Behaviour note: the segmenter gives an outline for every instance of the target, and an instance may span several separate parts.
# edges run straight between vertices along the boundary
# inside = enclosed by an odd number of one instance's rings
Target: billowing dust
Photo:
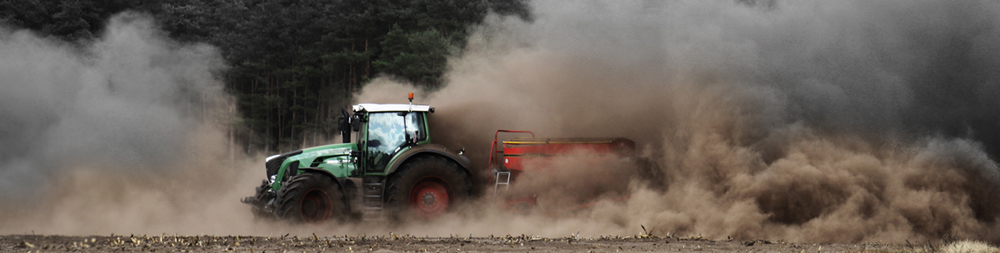
[[[714,239],[767,239],[806,242],[894,242],[965,238],[997,242],[1000,189],[997,166],[998,144],[1000,77],[1000,50],[995,42],[1000,36],[1000,5],[991,1],[781,1],[760,5],[729,1],[623,1],[603,2],[543,1],[533,3],[536,19],[533,23],[495,16],[477,30],[464,56],[452,59],[445,88],[417,100],[435,106],[433,138],[455,148],[465,147],[475,164],[484,164],[495,129],[532,130],[544,137],[627,137],[639,143],[641,155],[658,162],[669,185],[665,192],[630,183],[630,195],[624,203],[607,198],[586,209],[568,215],[518,217],[473,215],[474,219],[444,223],[459,225],[430,231],[482,233],[526,233],[556,236],[642,233],[640,224],[658,235],[701,236]],[[397,102],[412,88],[384,79],[367,86],[358,101]],[[581,182],[578,177],[599,176],[582,165],[575,176],[558,176],[549,183],[556,188]],[[567,194],[543,197],[574,199],[572,191],[560,191]],[[488,206],[476,208],[480,213],[491,213]]]
[[[0,29],[0,132],[0,219],[0,233],[102,234],[113,233],[231,233],[250,226],[246,221],[252,218],[238,201],[250,184],[265,173],[243,169],[257,166],[247,162],[246,156],[233,153],[224,127],[233,120],[229,97],[223,93],[219,75],[226,67],[214,47],[198,44],[180,44],[166,39],[149,17],[126,12],[112,18],[100,39],[78,45],[60,42],[22,30]]]
[[[77,49],[22,32],[0,32],[4,58],[43,60],[4,62],[0,113],[14,121],[0,121],[3,139],[0,232],[80,234],[96,233],[365,234],[461,235],[524,234],[559,237],[642,234],[642,226],[655,235],[700,236],[711,239],[761,239],[806,242],[896,242],[963,238],[999,242],[1000,186],[997,167],[1000,82],[1000,44],[1000,4],[992,1],[772,1],[762,5],[736,1],[544,1],[533,3],[534,22],[493,16],[475,30],[464,55],[451,59],[444,89],[422,94],[414,102],[434,105],[432,138],[454,149],[464,148],[478,170],[483,171],[495,129],[522,129],[553,137],[627,137],[637,142],[640,156],[658,163],[665,190],[631,178],[602,177],[602,168],[567,160],[532,179],[542,202],[580,207],[569,210],[542,206],[525,214],[497,205],[488,189],[482,198],[439,220],[390,226],[361,223],[297,226],[253,221],[248,207],[238,203],[264,176],[261,159],[229,154],[225,132],[214,123],[229,113],[215,73],[223,68],[209,47],[165,42],[144,19],[128,16],[112,20],[106,36],[88,48]],[[401,103],[412,87],[382,77],[367,85],[358,102]],[[116,46],[144,50],[121,53]]]

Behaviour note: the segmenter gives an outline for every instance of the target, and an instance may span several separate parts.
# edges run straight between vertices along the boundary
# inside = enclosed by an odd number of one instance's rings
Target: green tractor
[[[413,105],[411,93],[410,104],[359,104],[353,106],[353,115],[344,109],[339,126],[344,143],[313,147],[268,157],[265,163],[267,177],[257,189],[254,196],[244,198],[242,202],[249,204],[256,217],[276,218],[297,222],[316,223],[331,220],[379,220],[412,216],[425,219],[431,219],[441,215],[470,197],[472,178],[469,159],[462,155],[464,150],[448,150],[443,145],[433,144],[428,129],[428,114],[435,110],[427,105]],[[352,135],[357,135],[356,141],[351,141]]]

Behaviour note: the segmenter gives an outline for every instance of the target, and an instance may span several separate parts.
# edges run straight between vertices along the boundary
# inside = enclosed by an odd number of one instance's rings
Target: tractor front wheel
[[[327,221],[333,218],[343,218],[346,213],[346,206],[343,200],[343,196],[336,183],[329,176],[312,172],[304,172],[290,179],[277,194],[276,209],[276,216],[293,222],[318,223]]]
[[[436,156],[423,156],[414,158],[403,165],[390,181],[387,191],[388,205],[397,217],[404,215],[414,216],[424,219],[432,219],[440,216],[452,209],[454,205],[460,203],[468,198],[471,185],[468,174],[463,171],[456,163],[445,158]]]

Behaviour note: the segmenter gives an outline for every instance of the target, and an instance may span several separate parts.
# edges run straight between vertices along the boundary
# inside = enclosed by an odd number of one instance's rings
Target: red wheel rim
[[[307,191],[302,200],[300,208],[301,214],[303,221],[312,223],[327,220],[332,216],[332,204],[333,204],[328,196],[324,191],[317,189],[312,189]]]
[[[416,214],[425,218],[433,218],[441,215],[446,212],[450,203],[450,196],[447,185],[439,181],[439,178],[425,178],[421,180],[411,189],[409,198],[411,207]]]

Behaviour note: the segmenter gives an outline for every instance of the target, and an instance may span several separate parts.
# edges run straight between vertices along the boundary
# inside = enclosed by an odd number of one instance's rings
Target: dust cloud
[[[132,13],[113,17],[100,40],[81,46],[61,43],[23,31],[0,29],[0,215],[1,233],[102,234],[112,233],[265,234],[271,233],[460,235],[523,234],[558,237],[641,234],[643,226],[655,235],[818,242],[903,242],[955,238],[999,242],[1000,188],[996,159],[1000,153],[1000,112],[998,108],[1000,52],[1000,4],[993,1],[767,1],[691,1],[540,1],[532,3],[533,22],[491,15],[484,25],[475,28],[464,54],[450,60],[444,89],[421,93],[415,102],[435,105],[433,139],[452,148],[465,148],[479,170],[485,167],[491,136],[496,129],[525,129],[551,137],[626,137],[636,141],[641,155],[658,163],[667,189],[654,189],[636,180],[609,185],[600,172],[569,161],[554,169],[548,199],[579,199],[577,192],[590,184],[625,193],[601,197],[582,210],[555,214],[539,209],[525,216],[495,205],[489,195],[435,221],[389,226],[355,223],[289,227],[278,223],[256,222],[238,198],[249,195],[262,177],[260,160],[229,153],[223,126],[230,112],[217,75],[226,66],[210,46],[179,44],[164,38],[149,19]],[[416,89],[384,78],[371,82],[358,97],[359,102],[405,102],[402,95]]]
[[[547,236],[640,234],[640,224],[656,235],[697,236],[712,239],[764,239],[803,242],[898,242],[965,238],[999,243],[1000,179],[995,159],[1000,156],[1000,99],[1000,47],[1000,2],[969,0],[953,1],[770,1],[764,4],[748,1],[533,1],[534,22],[493,16],[475,32],[464,55],[450,60],[446,87],[415,100],[435,106],[433,138],[452,148],[465,147],[475,164],[484,166],[495,129],[523,129],[554,137],[626,137],[636,141],[643,156],[658,162],[669,185],[665,192],[630,183],[631,196],[625,202],[601,200],[587,210],[555,217],[542,215],[516,216],[487,203],[433,225],[405,227],[398,230],[422,234],[531,234]],[[414,88],[382,78],[367,86],[357,101],[403,103],[402,95]],[[556,178],[552,184],[571,183],[565,178]]]
[[[95,41],[70,44],[22,30],[0,29],[0,116],[0,209],[0,233],[100,234],[117,233],[200,233],[254,231],[246,221],[253,218],[244,212],[238,199],[249,191],[236,191],[254,183],[263,173],[250,174],[234,168],[248,168],[244,156],[229,153],[225,125],[232,115],[218,76],[226,65],[213,47],[199,44],[180,44],[167,39],[147,16],[125,12],[110,19],[103,36]]]

